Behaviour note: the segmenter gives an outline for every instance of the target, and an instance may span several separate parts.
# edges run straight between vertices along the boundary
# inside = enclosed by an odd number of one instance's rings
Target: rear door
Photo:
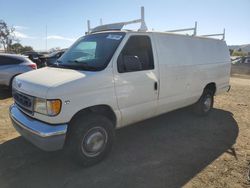
[[[6,56],[0,56],[0,84],[9,85],[9,83],[11,79],[14,75],[19,74],[20,70],[20,66],[19,65],[22,61],[18,59]]]
[[[122,116],[122,126],[129,124],[154,116],[156,108],[158,96],[158,66],[155,60],[154,49],[150,35],[128,35],[128,33],[124,39],[125,43],[121,48],[117,58],[115,62],[114,70],[115,90],[117,98],[117,102]],[[140,66],[134,66],[132,62],[136,62],[140,64]]]

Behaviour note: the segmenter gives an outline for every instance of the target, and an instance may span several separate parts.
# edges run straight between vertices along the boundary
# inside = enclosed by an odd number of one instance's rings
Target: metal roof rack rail
[[[141,18],[139,19],[134,20],[125,22],[121,22],[108,24],[103,25],[101,24],[98,26],[94,28],[91,28],[90,26],[90,22],[91,21],[87,20],[87,23],[88,31],[85,33],[88,34],[101,31],[112,30],[120,30],[126,25],[137,23],[141,23],[141,25],[138,31],[147,31],[147,27],[145,21],[144,11],[144,7],[142,5],[141,10]]]
[[[178,32],[189,31],[193,31],[193,36],[196,36],[197,34],[197,22],[195,22],[195,26],[192,28],[187,28],[174,30],[165,31],[168,32]]]
[[[223,30],[223,33],[215,34],[202,35],[200,36],[205,37],[218,36],[222,36],[222,39],[220,40],[225,40],[225,27]]]

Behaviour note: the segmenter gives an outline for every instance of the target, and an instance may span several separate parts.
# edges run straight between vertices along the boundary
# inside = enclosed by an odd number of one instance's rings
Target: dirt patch
[[[0,181],[0,187],[98,187],[182,187],[249,187],[250,185],[247,181],[247,173],[250,156],[250,79],[237,78],[233,77],[230,82],[232,86],[231,91],[215,98],[215,108],[209,116],[201,118],[193,115],[188,108],[179,110],[123,128],[117,131],[117,137],[113,150],[106,160],[95,166],[85,169],[77,166],[64,155],[63,151],[49,153],[43,152],[33,146],[20,137],[11,126],[8,115],[8,107],[12,103],[12,99],[6,95],[0,90]]]
[[[242,76],[246,75],[250,76],[250,63],[246,64],[242,63],[238,63],[236,64],[232,64],[231,67],[231,75],[234,75],[239,76],[244,75]]]
[[[230,80],[232,87],[230,92],[216,97],[215,103],[215,107],[221,109],[225,109],[229,110],[232,114],[238,125],[239,129],[239,134],[235,145],[230,149],[224,153],[213,162],[209,165],[200,173],[187,184],[187,187],[249,187],[250,184],[247,180],[247,174],[250,161],[250,79],[235,78],[235,77]]]
[[[18,135],[12,126],[10,122],[8,113],[9,107],[13,102],[13,100],[11,96],[11,91],[7,88],[1,87],[0,90],[0,144],[14,137],[18,136]]]

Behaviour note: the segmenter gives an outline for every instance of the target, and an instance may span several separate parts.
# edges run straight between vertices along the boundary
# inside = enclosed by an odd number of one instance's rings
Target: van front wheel
[[[195,114],[202,116],[206,115],[210,112],[213,107],[214,99],[214,95],[212,91],[208,90],[205,89],[202,95],[198,101],[198,102],[193,105],[193,107]]]
[[[103,116],[94,114],[86,114],[77,118],[71,125],[71,129],[69,137],[69,144],[68,146],[73,158],[80,164],[84,166],[88,166],[93,165],[99,162],[104,159],[111,150],[114,137],[114,127],[111,121],[107,118]]]

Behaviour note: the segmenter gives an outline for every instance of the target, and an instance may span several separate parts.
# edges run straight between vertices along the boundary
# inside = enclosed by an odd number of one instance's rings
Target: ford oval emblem
[[[21,82],[17,82],[18,89],[19,88],[21,88],[22,84]]]

